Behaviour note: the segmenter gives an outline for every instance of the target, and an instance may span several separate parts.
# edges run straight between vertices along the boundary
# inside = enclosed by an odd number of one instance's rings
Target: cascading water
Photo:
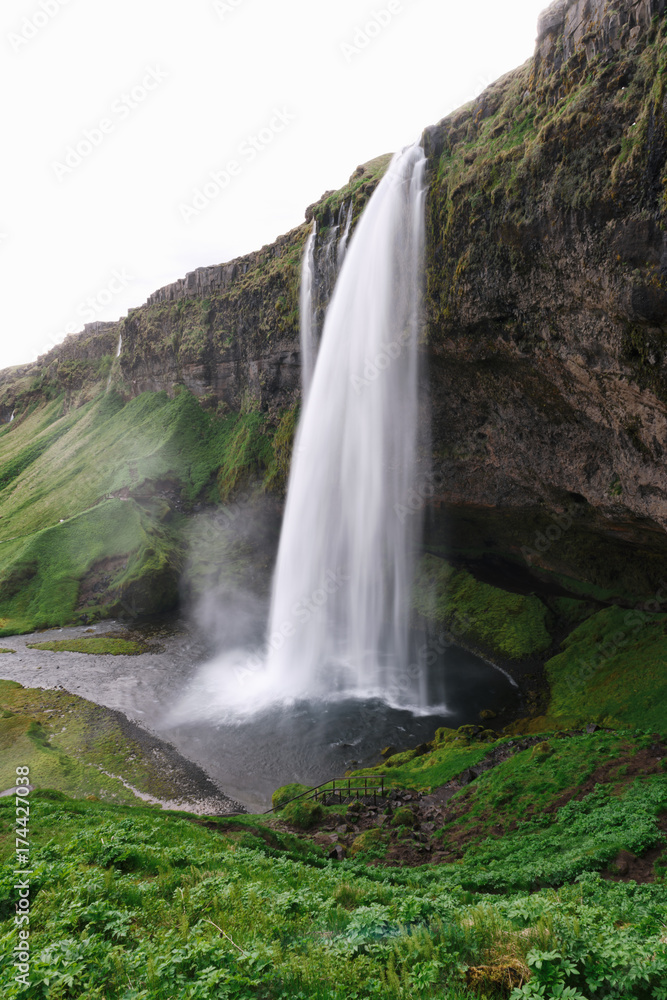
[[[337,266],[340,269],[344,260],[347,249],[353,213],[353,204],[351,201],[347,207],[347,214],[344,232],[338,245],[337,254]]]
[[[227,648],[218,659],[203,667],[171,718],[227,718],[233,726],[251,714],[279,720],[278,703],[288,701],[307,706],[324,699],[344,705],[361,704],[366,720],[388,705],[402,711],[431,714],[443,697],[422,691],[421,655],[415,655],[416,677],[410,660],[409,601],[420,512],[407,510],[416,475],[418,444],[418,350],[422,316],[425,179],[425,154],[417,145],[395,156],[354,230],[328,309],[314,371],[296,437],[272,595],[268,634],[263,649]],[[318,247],[311,233],[316,269],[314,284],[318,298],[322,293],[322,256],[331,235]]]
[[[384,696],[408,663],[408,603],[417,517],[399,516],[415,477],[418,430],[417,386],[424,232],[425,155],[418,145],[397,153],[356,228],[328,310],[316,367],[297,436],[273,588],[266,680],[277,693],[296,696],[342,692]]]
[[[119,338],[116,355],[115,356],[117,360],[120,357],[122,349],[122,332],[119,336]],[[113,372],[112,370],[109,374],[106,387],[106,391],[108,392],[111,386]]]
[[[317,225],[315,221],[306,243],[301,276],[300,301],[300,335],[302,379],[302,397],[304,401],[307,399],[314,369],[315,357],[315,348],[313,302],[313,295],[315,276],[315,262],[314,255],[317,232]]]

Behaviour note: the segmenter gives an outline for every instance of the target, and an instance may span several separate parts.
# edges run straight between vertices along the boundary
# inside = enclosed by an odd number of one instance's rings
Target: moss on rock
[[[413,607],[426,620],[447,628],[455,637],[482,645],[498,655],[513,660],[520,660],[543,652],[550,647],[552,641],[548,630],[549,610],[537,597],[514,594],[478,581],[465,570],[456,570],[445,561],[431,555],[425,555],[420,562],[414,588]]]
[[[97,655],[129,655],[133,656],[140,655],[149,651],[149,647],[144,644],[119,638],[95,637],[84,637],[79,639],[59,640],[32,644],[28,644],[28,648],[56,652],[73,652]]]
[[[273,792],[272,799],[272,808],[277,811],[283,808],[286,803],[309,790],[309,786],[297,783],[291,783],[277,789]]]
[[[609,725],[624,724],[667,733],[667,615],[650,613],[645,610],[610,607],[599,612],[575,629],[562,643],[562,651],[546,663],[546,670],[551,689],[548,715],[557,719],[565,719],[569,723],[596,722]]]

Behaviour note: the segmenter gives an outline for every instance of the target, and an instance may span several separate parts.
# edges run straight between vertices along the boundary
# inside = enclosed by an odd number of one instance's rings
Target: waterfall
[[[328,310],[315,369],[297,435],[273,587],[265,681],[278,696],[331,694],[336,691],[381,696],[398,687],[408,662],[408,609],[417,516],[406,516],[407,496],[415,478],[418,429],[417,388],[424,236],[425,156],[420,146],[413,146],[396,155],[372,197],[354,233]]]
[[[15,409],[11,414],[9,422],[10,424],[14,421],[15,417]]]
[[[300,334],[302,381],[302,397],[305,402],[308,395],[314,369],[315,353],[313,301],[315,269],[315,260],[314,256],[318,223],[314,222],[306,243],[302,267],[300,295]]]
[[[347,209],[347,217],[344,232],[338,245],[337,258],[337,265],[339,269],[342,267],[347,248],[353,212],[353,203],[350,202]]]
[[[120,357],[122,349],[122,332],[119,336],[117,351],[115,357],[117,359]],[[107,381],[106,388],[106,392],[110,390],[113,374],[113,365],[112,369],[109,374]]]

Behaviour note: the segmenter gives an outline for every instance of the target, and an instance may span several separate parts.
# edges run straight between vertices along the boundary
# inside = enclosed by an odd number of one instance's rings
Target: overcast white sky
[[[3,161],[0,209],[0,368],[32,360],[91,319],[115,319],[142,303],[153,290],[200,266],[225,261],[263,245],[302,222],[305,208],[327,189],[342,186],[359,163],[402,146],[533,53],[537,17],[549,0],[376,0],[68,0],[4,0],[0,14]],[[210,185],[196,201],[195,191]]]

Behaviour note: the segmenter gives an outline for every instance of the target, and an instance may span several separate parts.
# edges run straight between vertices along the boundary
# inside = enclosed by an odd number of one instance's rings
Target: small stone
[[[330,859],[342,861],[345,856],[343,847],[340,845],[336,845],[329,853],[329,857]]]

